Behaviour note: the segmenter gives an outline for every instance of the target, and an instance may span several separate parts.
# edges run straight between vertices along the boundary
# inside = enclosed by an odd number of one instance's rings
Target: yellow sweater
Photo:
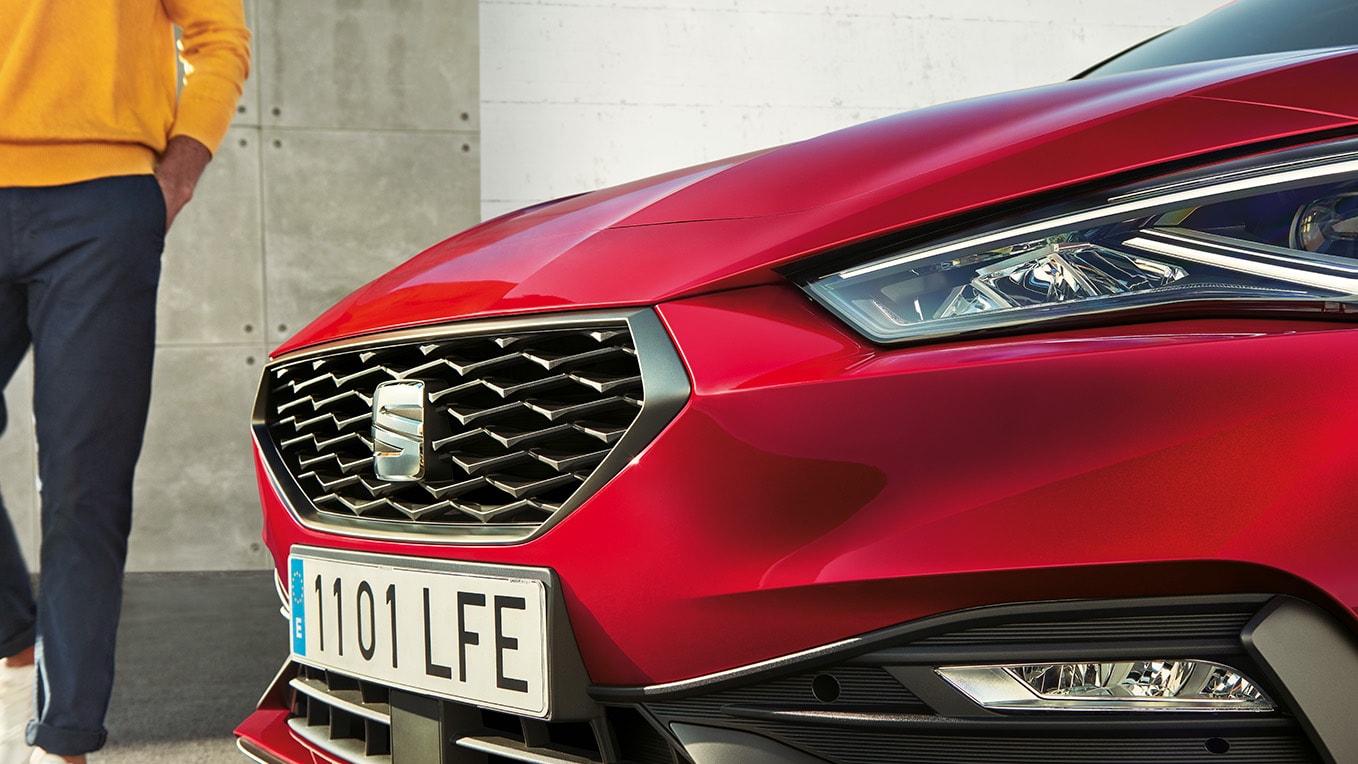
[[[215,152],[229,126],[249,68],[249,33],[244,24],[241,0],[0,0],[0,186],[51,186],[116,175],[149,174],[170,136],[191,136]],[[182,29],[181,52],[187,75],[178,94],[174,29],[176,25]]]

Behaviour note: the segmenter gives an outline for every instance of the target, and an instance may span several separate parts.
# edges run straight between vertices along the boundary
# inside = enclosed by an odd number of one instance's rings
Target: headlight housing
[[[1358,144],[1348,141],[1297,155],[1279,155],[1171,177],[1037,214],[1027,221],[930,245],[879,250],[847,266],[803,278],[803,287],[817,300],[874,341],[889,344],[1033,327],[1052,326],[1162,311],[1349,310],[1345,302],[1358,299]]]

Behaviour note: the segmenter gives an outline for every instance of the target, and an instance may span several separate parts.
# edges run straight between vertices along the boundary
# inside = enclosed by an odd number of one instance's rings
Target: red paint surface
[[[1182,593],[1298,590],[1311,586],[1352,607],[1358,603],[1350,540],[1358,537],[1358,478],[1348,466],[1358,462],[1358,395],[1358,326],[1306,321],[1252,320],[1181,321],[886,351],[864,345],[789,286],[753,288],[669,303],[659,308],[694,379],[694,396],[681,414],[633,465],[543,538],[511,548],[435,547],[344,539],[301,529],[266,490],[267,541],[280,561],[293,543],[549,567],[561,576],[573,626],[594,682],[627,685],[674,681],[764,660],[943,611],[1012,601]]]
[[[1257,58],[1189,65],[1055,85],[939,106],[872,122],[766,152],[739,157],[545,205],[490,221],[437,245],[350,296],[283,345],[279,353],[334,337],[461,318],[655,303],[704,292],[780,281],[772,269],[814,252],[1043,191],[1118,175],[1127,171],[1263,141],[1358,125],[1358,110],[1333,83],[1358,81],[1358,54],[1309,54],[1278,58]]]
[[[807,142],[535,208],[485,224],[437,246],[351,296],[288,343],[285,349],[401,326],[485,316],[655,304],[692,378],[693,396],[681,413],[635,462],[549,533],[529,543],[505,547],[414,545],[342,537],[306,530],[291,517],[261,471],[266,543],[281,563],[295,544],[553,568],[561,579],[571,624],[593,682],[618,686],[670,682],[754,663],[941,612],[989,604],[1071,598],[1245,592],[1292,593],[1344,610],[1358,607],[1358,574],[1352,561],[1358,530],[1358,324],[1266,319],[1183,320],[886,350],[869,345],[775,274],[773,267],[843,242],[1174,159],[1358,123],[1353,105],[1316,80],[1358,80],[1358,54],[1324,54],[1269,70],[1258,61],[1194,65],[1003,95],[887,119]],[[260,711],[239,732],[301,762],[275,711]]]

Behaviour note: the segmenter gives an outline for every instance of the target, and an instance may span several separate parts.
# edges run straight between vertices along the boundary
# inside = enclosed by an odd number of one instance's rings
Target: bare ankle
[[[35,650],[34,646],[29,646],[20,652],[8,657],[3,660],[3,664],[7,667],[15,668],[19,667],[30,666],[35,663]],[[81,762],[84,761],[82,756]]]
[[[53,758],[59,758],[67,764],[86,764],[86,755],[82,754],[73,756],[59,755],[49,753],[40,747],[34,749],[32,757],[29,761],[34,762],[50,761]]]

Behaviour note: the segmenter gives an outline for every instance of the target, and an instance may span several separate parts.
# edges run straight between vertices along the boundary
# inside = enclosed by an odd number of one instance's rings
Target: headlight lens
[[[1171,178],[1153,188],[1115,195],[1077,211],[928,247],[901,250],[807,280],[804,287],[817,299],[875,341],[888,343],[921,340],[1124,313],[1196,306],[1215,310],[1287,305],[1316,309],[1316,302],[1352,300],[1358,293],[1358,159],[1349,154],[1300,164],[1295,162],[1189,179]]]
[[[1341,195],[1315,201],[1300,210],[1292,231],[1289,244],[1294,249],[1348,257],[1358,257],[1358,193],[1347,193]]]

